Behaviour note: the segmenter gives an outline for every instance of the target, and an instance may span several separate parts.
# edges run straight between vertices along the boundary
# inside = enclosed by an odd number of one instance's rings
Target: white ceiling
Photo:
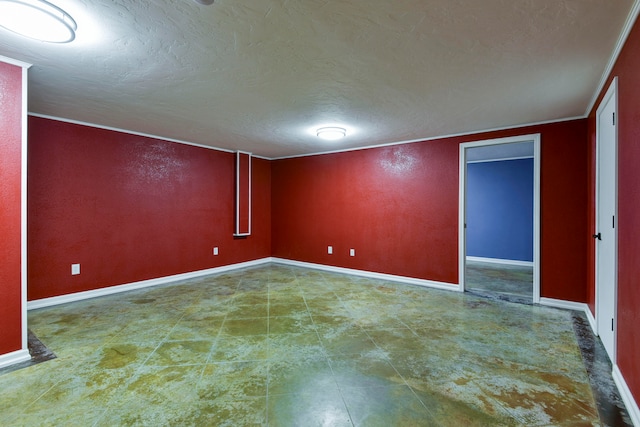
[[[77,39],[69,44],[49,44],[26,39],[0,28],[0,55],[34,64],[29,71],[29,112],[233,150],[240,149],[271,158],[413,140],[583,116],[589,108],[634,4],[632,0],[218,0],[207,7],[190,0],[50,0],[71,14],[78,23]],[[316,127],[338,125],[347,128],[348,137],[338,142],[325,143],[314,136]]]

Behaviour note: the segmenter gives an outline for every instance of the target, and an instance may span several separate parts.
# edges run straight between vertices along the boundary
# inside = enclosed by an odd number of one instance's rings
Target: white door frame
[[[615,77],[611,83],[606,93],[600,103],[596,111],[596,160],[595,203],[595,220],[594,229],[596,233],[599,233],[599,215],[600,193],[599,189],[600,171],[600,149],[601,139],[599,125],[600,127],[600,119],[609,101],[613,100],[614,104],[615,124],[614,132],[615,160],[614,172],[615,176],[614,213],[615,223],[613,228],[614,250],[614,267],[613,288],[614,294],[613,313],[614,323],[617,319],[617,290],[618,270],[617,266],[618,258],[618,195],[618,148],[617,103],[617,77]],[[603,284],[599,284],[598,274],[599,244],[596,241],[595,248],[595,262],[594,269],[595,291],[595,317],[596,334],[600,336],[602,331],[602,327],[608,327],[608,323],[600,325],[600,321],[605,320],[600,318],[602,311],[600,308],[603,299],[601,293],[606,290]],[[612,354],[610,354],[611,361],[615,366],[616,360],[617,334],[617,327],[613,326],[613,343]]]
[[[460,144],[459,169],[459,270],[459,291],[465,292],[466,242],[466,231],[465,227],[466,219],[466,189],[467,185],[466,150],[470,148],[503,144],[525,142],[533,142],[534,146],[534,166],[533,237],[533,303],[536,304],[540,302],[540,138],[540,133],[510,137],[464,143]]]

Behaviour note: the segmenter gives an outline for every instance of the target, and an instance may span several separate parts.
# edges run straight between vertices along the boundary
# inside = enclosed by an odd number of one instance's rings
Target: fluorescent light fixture
[[[346,131],[344,128],[336,127],[325,127],[317,129],[316,134],[319,138],[332,141],[344,138],[346,135]]]
[[[75,37],[75,32],[77,25],[71,16],[61,9],[54,5],[44,0],[0,0],[0,26],[15,33],[34,39],[42,41],[58,43],[64,43],[71,42]]]

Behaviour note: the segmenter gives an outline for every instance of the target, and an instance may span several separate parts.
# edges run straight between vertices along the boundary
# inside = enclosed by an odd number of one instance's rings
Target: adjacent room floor
[[[465,287],[468,291],[481,296],[488,296],[500,298],[511,301],[529,304],[533,304],[533,267],[529,266],[524,266],[482,262],[478,261],[466,260],[465,277],[466,282]]]
[[[573,312],[486,299],[471,295],[278,265],[266,266],[38,310],[29,312],[29,328],[58,357],[26,368],[0,373],[0,425],[58,425],[71,426],[160,425],[381,426],[477,426],[498,425],[556,426],[601,425],[598,409],[573,328]]]

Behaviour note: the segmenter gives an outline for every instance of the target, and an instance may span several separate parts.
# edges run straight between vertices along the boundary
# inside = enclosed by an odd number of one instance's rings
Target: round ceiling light
[[[319,138],[332,141],[344,138],[346,135],[346,131],[344,128],[336,127],[325,127],[317,129],[316,134]]]
[[[77,27],[76,23],[71,16],[61,9],[54,5],[44,0],[0,0],[0,26],[15,33],[34,39],[42,41],[58,43],[66,43],[74,40]]]

